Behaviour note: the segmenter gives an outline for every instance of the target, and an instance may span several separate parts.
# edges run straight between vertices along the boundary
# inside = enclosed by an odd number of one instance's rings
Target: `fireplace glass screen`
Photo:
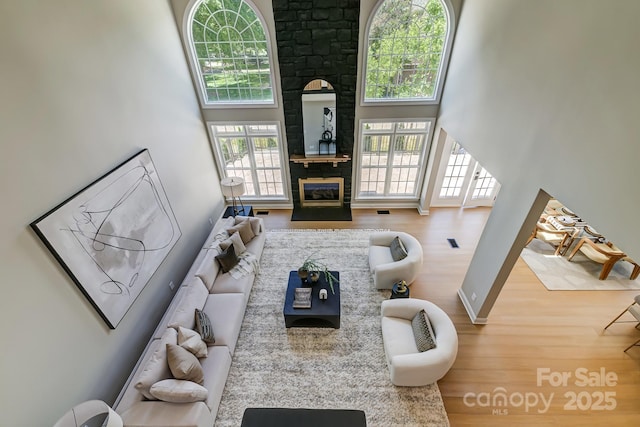
[[[344,186],[344,178],[309,178],[307,179],[299,179],[299,185],[301,204],[302,207],[313,206],[342,206],[343,202]]]

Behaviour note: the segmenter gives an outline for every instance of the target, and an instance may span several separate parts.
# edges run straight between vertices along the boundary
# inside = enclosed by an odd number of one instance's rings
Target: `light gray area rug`
[[[566,256],[554,256],[554,247],[535,238],[521,253],[522,258],[547,289],[552,290],[629,290],[640,289],[640,280],[629,280],[633,265],[624,261],[618,261],[607,278],[603,281],[598,278],[603,265],[593,262],[579,251],[569,262]]]
[[[252,290],[216,421],[216,427],[236,427],[240,425],[244,409],[248,407],[327,408],[364,410],[368,427],[419,426],[449,426],[447,416],[437,384],[417,388],[396,387],[391,384],[384,354],[380,323],[380,303],[389,297],[390,291],[375,291],[368,266],[368,241],[371,230],[278,230],[268,232],[259,272]],[[289,272],[295,269],[311,254],[323,260],[331,270],[340,271],[341,303],[341,329],[284,327],[283,307]]]

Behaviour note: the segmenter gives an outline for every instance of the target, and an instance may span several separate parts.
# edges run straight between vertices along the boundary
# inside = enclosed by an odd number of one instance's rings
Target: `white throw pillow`
[[[243,242],[239,233],[233,233],[229,238],[224,241],[220,243],[220,248],[223,250],[227,249],[231,244],[233,244],[236,256],[238,256],[246,251],[246,247]]]
[[[150,392],[156,399],[173,403],[187,403],[207,400],[208,395],[208,390],[204,387],[192,381],[172,379],[165,379],[167,380],[162,380],[152,385]]]
[[[206,357],[208,354],[207,344],[203,341],[200,334],[196,331],[179,326],[178,331],[178,345],[186,349],[192,353],[198,358]]]

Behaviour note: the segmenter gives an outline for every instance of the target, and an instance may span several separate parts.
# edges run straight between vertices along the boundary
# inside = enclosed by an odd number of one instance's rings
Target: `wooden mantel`
[[[346,154],[341,154],[334,156],[324,156],[306,157],[303,155],[295,154],[290,157],[290,161],[294,163],[302,163],[306,169],[310,163],[332,163],[333,167],[337,167],[338,163],[350,161],[352,159]]]

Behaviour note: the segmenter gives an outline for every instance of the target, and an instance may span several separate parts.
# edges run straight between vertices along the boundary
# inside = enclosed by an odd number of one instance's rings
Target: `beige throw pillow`
[[[245,220],[240,222],[232,227],[228,228],[227,231],[230,236],[236,233],[239,233],[242,240],[245,245],[252,240],[255,236],[249,220]]]
[[[227,249],[231,244],[233,244],[236,256],[238,256],[247,250],[239,233],[233,233],[229,238],[224,241],[220,243],[220,247],[223,251]]]
[[[197,358],[189,351],[175,344],[166,344],[167,359],[170,370],[176,380],[177,379],[192,381],[199,384],[203,384],[204,380],[204,375],[202,367]]]
[[[259,235],[262,231],[261,222],[260,218],[254,217],[241,216],[237,216],[234,218],[234,222],[236,225],[243,221],[247,221],[251,224],[252,230],[255,236]]]
[[[178,330],[178,345],[188,350],[192,353],[198,358],[206,357],[208,354],[208,350],[207,345],[202,339],[201,335],[197,332],[193,330],[185,328],[180,326]]]
[[[173,403],[187,403],[207,400],[208,395],[208,390],[204,387],[192,381],[172,379],[165,379],[167,380],[162,380],[152,385],[150,392],[156,399]]]

